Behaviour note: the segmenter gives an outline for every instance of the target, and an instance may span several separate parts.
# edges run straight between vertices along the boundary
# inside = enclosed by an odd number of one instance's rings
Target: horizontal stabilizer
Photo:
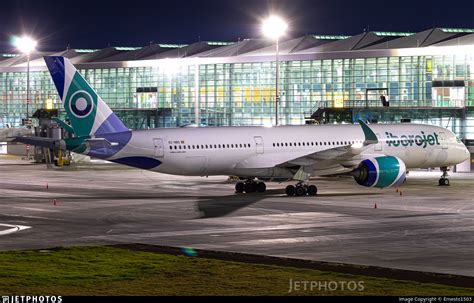
[[[104,138],[93,138],[91,139],[87,139],[86,141],[89,145],[94,147],[95,148],[108,148],[112,147],[117,146],[120,144],[116,142],[111,142]]]
[[[13,142],[18,142],[35,146],[45,147],[46,148],[53,149],[59,146],[59,142],[60,140],[52,138],[40,137],[36,137],[33,136],[29,137],[14,137]]]
[[[75,133],[73,129],[70,125],[66,124],[65,122],[58,118],[54,118],[52,119],[56,122],[63,128],[68,132],[71,134],[74,134]]]

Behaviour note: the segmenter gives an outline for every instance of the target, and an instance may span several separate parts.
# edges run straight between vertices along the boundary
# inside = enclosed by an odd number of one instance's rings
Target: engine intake
[[[358,167],[353,173],[355,181],[360,185],[368,187],[374,187],[383,188],[396,186],[400,186],[406,179],[406,167],[404,162],[399,158],[392,156],[381,156],[378,157],[367,159],[361,162]]]

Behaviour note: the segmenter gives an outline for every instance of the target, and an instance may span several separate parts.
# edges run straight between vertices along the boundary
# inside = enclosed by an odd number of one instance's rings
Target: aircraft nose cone
[[[462,161],[465,161],[469,159],[470,159],[470,153],[468,149],[464,146],[464,153],[463,158],[464,160]]]

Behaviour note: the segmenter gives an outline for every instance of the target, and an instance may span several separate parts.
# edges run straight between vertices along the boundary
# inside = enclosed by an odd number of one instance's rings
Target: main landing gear
[[[266,184],[263,182],[249,179],[249,180],[237,182],[235,186],[235,192],[238,193],[253,193],[257,192],[262,193],[266,191]]]
[[[317,187],[314,185],[307,185],[300,182],[294,186],[292,185],[288,185],[285,190],[286,194],[289,196],[307,196],[305,195],[311,196],[315,196],[317,193]]]
[[[266,191],[266,184],[261,181],[252,179],[248,179],[244,181],[238,181],[235,186],[235,192],[238,193],[256,193],[254,192],[262,193]],[[288,185],[285,190],[286,194],[289,196],[317,196],[317,188],[315,185],[311,185],[303,184],[303,182],[300,182],[294,186],[292,185]]]
[[[439,186],[450,186],[450,183],[448,178],[448,168],[446,167],[441,167],[441,169],[443,173],[440,179],[439,180]]]

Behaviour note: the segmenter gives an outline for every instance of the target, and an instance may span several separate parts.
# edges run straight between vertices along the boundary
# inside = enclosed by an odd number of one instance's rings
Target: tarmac
[[[335,262],[409,270],[469,276],[474,277],[474,174],[452,172],[449,187],[438,187],[439,171],[412,171],[398,193],[395,188],[379,189],[361,187],[348,177],[316,178],[310,182],[318,186],[318,195],[314,197],[287,197],[284,193],[285,186],[292,183],[267,183],[267,192],[263,194],[234,194],[234,185],[227,176],[199,177],[170,176],[111,164],[89,164],[65,168],[48,168],[43,164],[33,164],[13,157],[0,156],[0,250],[41,249],[63,246],[137,243],[261,255],[328,262]]]

